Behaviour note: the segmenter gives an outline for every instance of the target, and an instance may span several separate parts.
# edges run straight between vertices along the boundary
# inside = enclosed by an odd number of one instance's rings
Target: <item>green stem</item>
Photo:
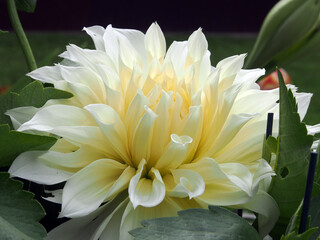
[[[20,45],[23,51],[28,67],[29,71],[35,70],[37,67],[36,62],[35,60],[30,46],[19,19],[16,7],[15,0],[7,0],[7,3],[8,11],[11,23],[14,30],[18,39]]]

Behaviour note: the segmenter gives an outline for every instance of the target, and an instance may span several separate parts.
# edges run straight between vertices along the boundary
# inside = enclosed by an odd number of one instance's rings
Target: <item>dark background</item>
[[[85,26],[99,25],[106,26],[111,23],[114,27],[123,28],[132,28],[144,31],[149,27],[152,22],[157,21],[161,27],[163,31],[191,31],[196,30],[199,26],[203,28],[205,32],[236,32],[241,33],[254,32],[258,32],[263,20],[267,13],[278,0],[215,0],[207,1],[203,0],[193,1],[170,1],[166,0],[160,1],[145,0],[139,1],[117,0],[108,1],[106,0],[88,0],[84,1],[70,0],[38,0],[35,13],[20,13],[20,17],[25,30],[66,31],[72,30],[79,31]],[[11,29],[7,13],[5,0],[0,0],[0,30],[7,30]]]

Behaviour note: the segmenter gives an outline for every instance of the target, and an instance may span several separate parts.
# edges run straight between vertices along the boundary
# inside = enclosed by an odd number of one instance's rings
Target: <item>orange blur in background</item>
[[[279,86],[278,76],[277,71],[274,71],[273,73],[265,77],[258,82],[259,85],[261,90],[268,90],[278,88]],[[281,68],[280,70],[282,74],[285,84],[292,84],[291,79],[289,75],[285,70]]]

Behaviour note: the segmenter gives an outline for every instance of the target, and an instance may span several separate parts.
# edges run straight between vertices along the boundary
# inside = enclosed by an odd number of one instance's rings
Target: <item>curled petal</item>
[[[188,136],[179,136],[175,134],[171,134],[171,140],[164,152],[163,154],[156,163],[155,166],[158,169],[164,174],[168,172],[170,169],[174,169],[176,168],[183,163],[186,158],[187,154],[188,146],[194,140]]]
[[[158,170],[153,167],[149,172],[149,178],[142,177],[145,173],[145,169],[146,161],[143,159],[140,163],[136,174],[131,180],[129,186],[129,197],[132,203],[134,208],[140,205],[146,207],[153,207],[159,204],[163,201],[166,192],[164,183]]]
[[[263,237],[267,235],[272,229],[274,226],[280,215],[280,212],[277,204],[275,200],[269,195],[265,192],[260,190],[258,192],[252,200],[246,203],[241,205],[235,206],[236,207],[244,208],[255,212],[259,214],[258,222],[259,226],[259,234]]]
[[[204,158],[194,163],[191,163],[180,166],[180,169],[189,169],[194,171],[198,173],[203,179],[206,184],[204,193],[198,197],[198,199],[210,205],[218,205],[225,206],[244,203],[250,200],[250,199],[253,194],[252,190],[253,182],[253,177],[249,169],[244,166],[240,164],[232,163],[225,165],[217,163],[214,159],[210,158]],[[237,164],[235,165],[229,165],[231,164]],[[240,170],[238,173],[238,168]]]
[[[183,198],[188,196],[190,200],[191,199],[200,196],[204,193],[205,189],[205,183],[203,179],[200,174],[194,171],[186,169],[174,169],[176,170],[171,170],[172,176],[168,174],[164,179],[167,189],[169,196]]]
[[[103,35],[105,31],[105,29],[103,27],[99,26],[93,26],[89,27],[84,27],[83,30],[87,32],[88,36],[89,34],[90,36],[94,42],[95,46],[96,49],[99,50],[103,51],[105,50],[104,45],[103,39]]]

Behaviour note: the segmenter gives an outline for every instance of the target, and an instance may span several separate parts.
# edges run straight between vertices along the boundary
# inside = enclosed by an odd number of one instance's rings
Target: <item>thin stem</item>
[[[273,119],[274,114],[272,113],[268,113],[267,122],[266,137],[267,140],[269,136],[272,135]]]
[[[15,0],[7,0],[7,3],[8,11],[11,23],[14,30],[18,39],[20,45],[23,51],[28,67],[29,71],[35,70],[37,67],[36,62],[35,60],[30,46],[19,19],[15,3]]]
[[[315,170],[317,162],[318,153],[316,152],[311,152],[309,165],[307,179],[306,187],[305,192],[302,209],[300,224],[299,229],[299,234],[300,234],[306,231],[308,219],[308,215],[310,204],[312,193],[313,185]]]

